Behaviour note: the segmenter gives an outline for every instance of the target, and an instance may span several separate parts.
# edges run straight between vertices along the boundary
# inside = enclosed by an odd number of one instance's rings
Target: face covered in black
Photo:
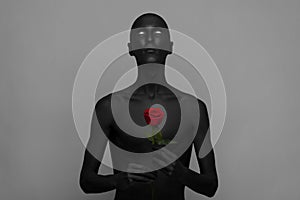
[[[173,43],[170,40],[170,34],[166,23],[160,16],[150,13],[142,15],[136,19],[132,26],[130,34],[130,43],[128,43],[129,51],[130,55],[135,56],[138,65],[146,64],[148,63],[152,63],[165,64],[165,62],[167,55],[172,53],[172,47]]]

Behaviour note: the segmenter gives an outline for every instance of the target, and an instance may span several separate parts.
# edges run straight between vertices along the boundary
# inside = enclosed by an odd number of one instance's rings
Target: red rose
[[[146,123],[151,125],[154,126],[159,125],[161,123],[164,116],[164,111],[159,108],[149,108],[144,111],[144,117],[146,121]]]

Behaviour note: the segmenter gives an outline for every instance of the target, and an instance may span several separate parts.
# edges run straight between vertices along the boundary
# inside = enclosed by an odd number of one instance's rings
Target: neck
[[[147,63],[149,64],[139,65],[138,66],[138,75],[137,79],[135,83],[138,84],[142,84],[142,85],[150,83],[165,84],[167,83],[165,76],[165,65],[161,64],[153,63]]]

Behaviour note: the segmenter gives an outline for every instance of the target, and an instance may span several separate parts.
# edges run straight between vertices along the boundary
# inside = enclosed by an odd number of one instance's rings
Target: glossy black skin
[[[100,193],[116,189],[115,200],[142,200],[152,199],[159,200],[167,199],[178,200],[184,200],[184,187],[186,186],[200,194],[210,197],[214,196],[218,187],[218,178],[215,163],[214,152],[210,140],[204,140],[205,136],[209,134],[209,120],[206,106],[201,100],[197,99],[200,112],[200,119],[194,140],[190,147],[183,154],[180,158],[170,165],[154,172],[136,174],[123,172],[114,169],[114,174],[110,175],[102,175],[98,173],[101,162],[86,149],[80,177],[80,186],[85,193]],[[167,55],[171,53],[173,44],[170,40],[169,34],[166,30],[167,26],[163,19],[157,15],[149,13],[141,16],[133,23],[132,30],[139,30],[132,32],[128,46],[130,54],[136,58],[139,71],[138,78],[135,84],[138,84],[140,79],[144,78],[148,78],[148,72],[153,73],[153,77],[157,78],[166,83],[164,75],[164,67]],[[127,94],[134,85],[116,93],[120,100],[129,98],[129,112],[134,122],[141,126],[147,125],[143,115],[144,110],[154,104],[161,104],[166,110],[168,114],[167,122],[162,130],[164,138],[172,139],[178,128],[181,115],[179,101],[185,104],[189,104],[194,97],[177,90],[169,85],[166,87],[159,84],[151,84],[142,85],[130,96]],[[147,138],[136,138],[125,133],[121,130],[115,122],[112,113],[110,104],[111,98],[111,93],[98,101],[96,105],[93,120],[94,123],[99,123],[111,142],[120,147],[126,150],[134,152],[147,152],[151,151],[155,148]],[[200,148],[203,143],[212,149],[204,158],[197,157],[198,164],[200,169],[200,174],[189,169],[189,164],[191,156],[192,145],[194,145],[196,152],[200,152]],[[140,67],[145,64],[153,64],[151,70]],[[192,131],[195,124],[190,124],[191,129],[185,129],[187,135]],[[113,163],[118,162],[115,158],[114,152],[112,150],[111,155]],[[101,159],[105,149],[98,152]],[[92,136],[97,131],[93,131],[89,143],[93,143]],[[159,160],[164,161],[166,153]],[[179,97],[172,92],[176,90]],[[108,141],[100,141],[103,145]],[[155,51],[146,51],[153,48]]]

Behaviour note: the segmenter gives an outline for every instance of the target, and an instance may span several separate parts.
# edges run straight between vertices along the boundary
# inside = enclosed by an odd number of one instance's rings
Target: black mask
[[[138,65],[146,64],[148,63],[152,63],[165,64],[165,62],[167,55],[172,53],[172,44],[173,44],[170,40],[170,36],[168,28],[164,20],[160,16],[150,13],[143,15],[136,19],[132,26],[132,29],[130,35],[130,43],[128,44],[129,50],[130,55],[135,56]]]

